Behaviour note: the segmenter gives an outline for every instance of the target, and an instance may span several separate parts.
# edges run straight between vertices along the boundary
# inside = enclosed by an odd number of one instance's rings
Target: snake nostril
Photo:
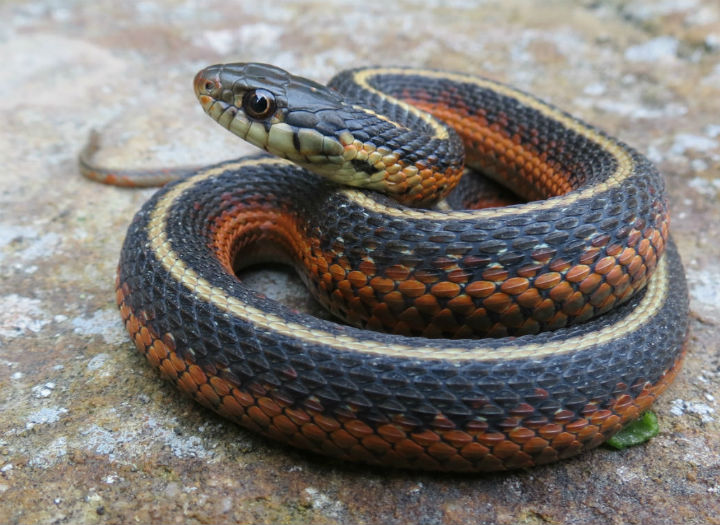
[[[220,87],[218,81],[208,77],[208,75],[206,75],[206,71],[203,70],[196,75],[193,83],[195,91],[197,95],[211,95],[216,92]]]

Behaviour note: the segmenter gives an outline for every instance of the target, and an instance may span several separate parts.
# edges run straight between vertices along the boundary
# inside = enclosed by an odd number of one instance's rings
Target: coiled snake
[[[327,87],[264,64],[230,64],[210,67],[197,74],[193,86],[206,113],[230,131],[275,155],[250,157],[205,168],[164,187],[144,205],[131,224],[122,250],[117,279],[117,299],[126,326],[137,347],[162,374],[203,405],[265,436],[325,455],[375,464],[437,470],[492,471],[551,462],[599,445],[644,411],[672,380],[680,365],[687,328],[687,293],[681,262],[668,233],[668,215],[662,179],[648,160],[622,143],[530,95],[478,76],[403,68],[366,68],[342,72]],[[234,273],[244,265],[277,259],[293,264],[318,301],[346,323],[341,324],[298,313],[244,286]],[[460,181],[465,165],[500,181],[528,203],[481,209],[420,209],[449,195],[448,202],[467,206],[473,199]],[[87,176],[137,185],[133,174],[93,167],[84,156],[80,163]]]

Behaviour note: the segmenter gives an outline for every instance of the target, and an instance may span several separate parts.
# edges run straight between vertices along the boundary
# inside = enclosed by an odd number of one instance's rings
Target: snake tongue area
[[[624,144],[525,93],[479,76],[397,68],[366,68],[341,73],[325,88],[267,65],[243,64],[208,68],[195,77],[196,92],[207,113],[227,128],[283,158],[253,157],[212,166],[162,189],[141,209],[128,230],[118,269],[117,299],[125,325],[139,350],[168,378],[197,401],[249,429],[300,448],[346,460],[431,470],[488,471],[527,467],[568,457],[599,445],[647,409],[680,370],[688,324],[687,291],[681,262],[669,233],[663,181],[649,161]],[[337,186],[344,177],[356,186],[386,191],[406,204],[423,204],[450,189],[463,147],[474,165],[511,185],[522,185],[539,200],[503,208],[440,211],[414,209],[375,194]],[[350,326],[306,316],[270,300],[243,285],[233,272],[257,254],[280,253],[295,266],[316,298]]]

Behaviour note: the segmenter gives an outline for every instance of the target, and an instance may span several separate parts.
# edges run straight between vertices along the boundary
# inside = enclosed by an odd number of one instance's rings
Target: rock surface
[[[720,205],[720,5],[714,0],[576,2],[561,0],[551,2],[440,0],[239,2],[176,0],[134,2],[37,0],[33,2],[5,1],[0,6],[0,118],[4,125],[0,137],[0,395],[0,523],[130,522],[197,523],[235,522],[282,523],[720,523],[720,323]],[[685,370],[655,406],[662,433],[644,445],[619,452],[602,448],[573,460],[532,470],[489,476],[436,475],[372,469],[329,461],[275,445],[222,420],[177,394],[132,350],[114,304],[114,270],[126,226],[151,191],[118,189],[90,182],[78,176],[74,159],[92,127],[105,137],[99,160],[114,167],[209,163],[253,151],[206,118],[194,100],[190,83],[195,71],[211,62],[266,61],[322,81],[343,68],[365,64],[405,64],[482,73],[525,89],[609,131],[648,155],[666,176],[673,215],[673,231],[685,261],[691,292],[692,330]],[[254,284],[299,307],[308,307],[307,293],[284,271],[251,275]]]

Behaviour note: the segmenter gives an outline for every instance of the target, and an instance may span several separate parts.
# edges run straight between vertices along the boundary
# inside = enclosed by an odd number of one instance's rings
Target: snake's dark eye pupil
[[[257,119],[262,119],[271,115],[275,109],[275,100],[273,94],[268,91],[262,89],[258,89],[247,92],[243,98],[243,108],[248,115]]]

